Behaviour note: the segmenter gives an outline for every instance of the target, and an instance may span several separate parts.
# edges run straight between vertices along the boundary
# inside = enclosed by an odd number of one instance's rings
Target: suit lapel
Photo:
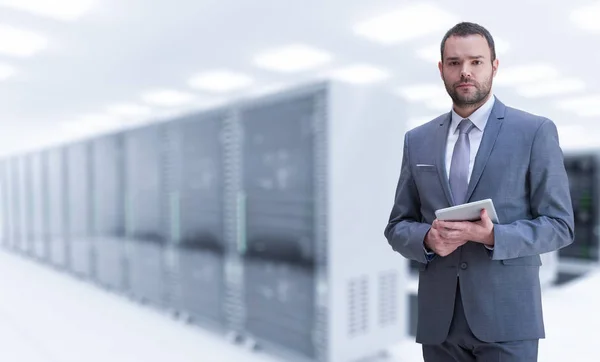
[[[503,120],[506,106],[496,99],[485,128],[480,146],[476,156],[470,180],[467,191],[466,200],[468,201],[472,195],[476,186],[480,179],[489,158],[494,145],[502,125],[501,118]]]
[[[447,175],[445,162],[446,158],[446,151],[448,131],[451,123],[451,113],[447,113],[449,114],[441,120],[437,129],[435,142],[437,149],[435,150],[436,154],[436,161],[437,173],[445,195],[446,195],[449,205],[454,205],[452,194],[450,189]]]

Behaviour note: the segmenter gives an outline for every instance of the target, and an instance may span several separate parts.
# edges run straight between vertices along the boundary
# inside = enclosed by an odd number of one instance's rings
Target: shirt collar
[[[468,117],[475,126],[475,127],[481,131],[483,131],[487,123],[489,117],[491,113],[495,100],[495,96],[492,94],[487,101]],[[452,116],[451,128],[450,129],[452,135],[455,132],[459,124],[463,119],[460,115],[458,115],[453,108],[451,112]]]

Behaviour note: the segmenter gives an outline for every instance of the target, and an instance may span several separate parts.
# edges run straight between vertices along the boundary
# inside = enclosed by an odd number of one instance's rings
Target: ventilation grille
[[[355,337],[367,333],[368,323],[368,280],[366,276],[353,279],[349,282],[348,291],[348,300],[349,304],[348,313],[348,331],[349,337]]]
[[[397,323],[398,317],[398,275],[396,271],[388,271],[380,274],[379,279],[379,288],[378,292],[379,308],[379,314],[378,318],[380,326],[383,327],[391,326]]]

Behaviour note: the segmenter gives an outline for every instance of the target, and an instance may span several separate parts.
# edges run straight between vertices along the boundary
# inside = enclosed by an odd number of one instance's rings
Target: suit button
[[[464,270],[468,268],[468,264],[466,262],[462,262],[460,265],[460,268]]]

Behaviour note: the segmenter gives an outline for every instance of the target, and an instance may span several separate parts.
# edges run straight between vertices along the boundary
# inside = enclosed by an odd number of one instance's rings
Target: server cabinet
[[[13,157],[12,162],[12,167],[14,206],[13,210],[14,214],[15,228],[15,249],[21,252],[27,254],[32,250],[33,246],[32,211],[31,196],[32,186],[31,179],[30,158],[28,154]]]
[[[63,147],[47,150],[48,190],[48,212],[49,224],[50,262],[54,265],[60,268],[69,268],[69,257],[70,253],[68,241],[68,217],[67,192],[66,188],[67,184],[65,154]]]
[[[315,182],[314,130],[315,95],[294,99],[265,106],[248,108],[241,113],[243,167],[242,172],[245,213],[244,227],[246,240],[244,264],[246,312],[246,330],[254,336],[274,342],[298,351],[312,358],[316,356],[314,333],[319,326],[315,311],[314,294],[315,289],[316,207],[315,188],[323,185]]]
[[[20,182],[22,186],[20,196],[20,203],[22,206],[21,210],[22,232],[23,237],[21,247],[21,251],[28,255],[33,256],[34,252],[35,234],[33,219],[34,214],[33,193],[32,164],[32,154],[26,154],[18,158],[20,159],[19,170]]]
[[[86,142],[81,142],[67,146],[66,148],[67,191],[68,223],[68,237],[70,245],[70,249],[71,271],[80,277],[89,278],[93,276],[94,272],[95,256],[91,231],[92,212],[91,201],[91,180],[90,145]]]
[[[45,189],[47,185],[47,174],[45,164],[44,154],[37,152],[30,155],[31,185],[32,219],[32,226],[33,236],[32,234],[33,246],[32,255],[39,260],[43,261],[47,261],[49,257],[48,224],[47,214],[48,198],[48,194]]]
[[[164,250],[168,235],[167,228],[164,221],[165,208],[163,204],[164,180],[164,133],[161,125],[130,130],[124,133],[125,167],[126,233],[126,254],[128,270],[128,281],[131,293],[138,298],[156,305],[164,306],[166,298],[165,279]]]
[[[168,274],[169,306],[185,313],[198,322],[207,322],[222,328],[225,324],[224,300],[225,294],[224,267],[225,245],[224,198],[223,139],[224,115],[219,113],[214,115],[194,116],[166,125],[166,156],[165,160],[167,196],[166,203],[170,212],[168,220],[171,244],[168,250]]]
[[[403,338],[407,329],[405,285],[407,264],[403,258],[392,251],[383,236],[383,229],[388,218],[402,157],[403,107],[399,100],[374,88],[357,88],[336,83],[325,83],[245,102],[236,107],[240,131],[240,213],[238,220],[243,267],[245,332],[263,348],[281,353],[290,360],[346,361],[369,357]]]
[[[127,288],[127,273],[125,251],[125,212],[124,151],[122,134],[116,133],[102,136],[91,141],[91,178],[92,200],[92,220],[91,224],[95,254],[95,278],[97,282],[105,287],[124,293]]]
[[[599,239],[598,233],[600,220],[599,165],[598,155],[595,151],[587,153],[571,153],[565,154],[565,166],[569,179],[571,195],[574,210],[575,232],[575,239],[573,243],[559,251],[560,259],[585,264],[597,265],[600,256]]]

